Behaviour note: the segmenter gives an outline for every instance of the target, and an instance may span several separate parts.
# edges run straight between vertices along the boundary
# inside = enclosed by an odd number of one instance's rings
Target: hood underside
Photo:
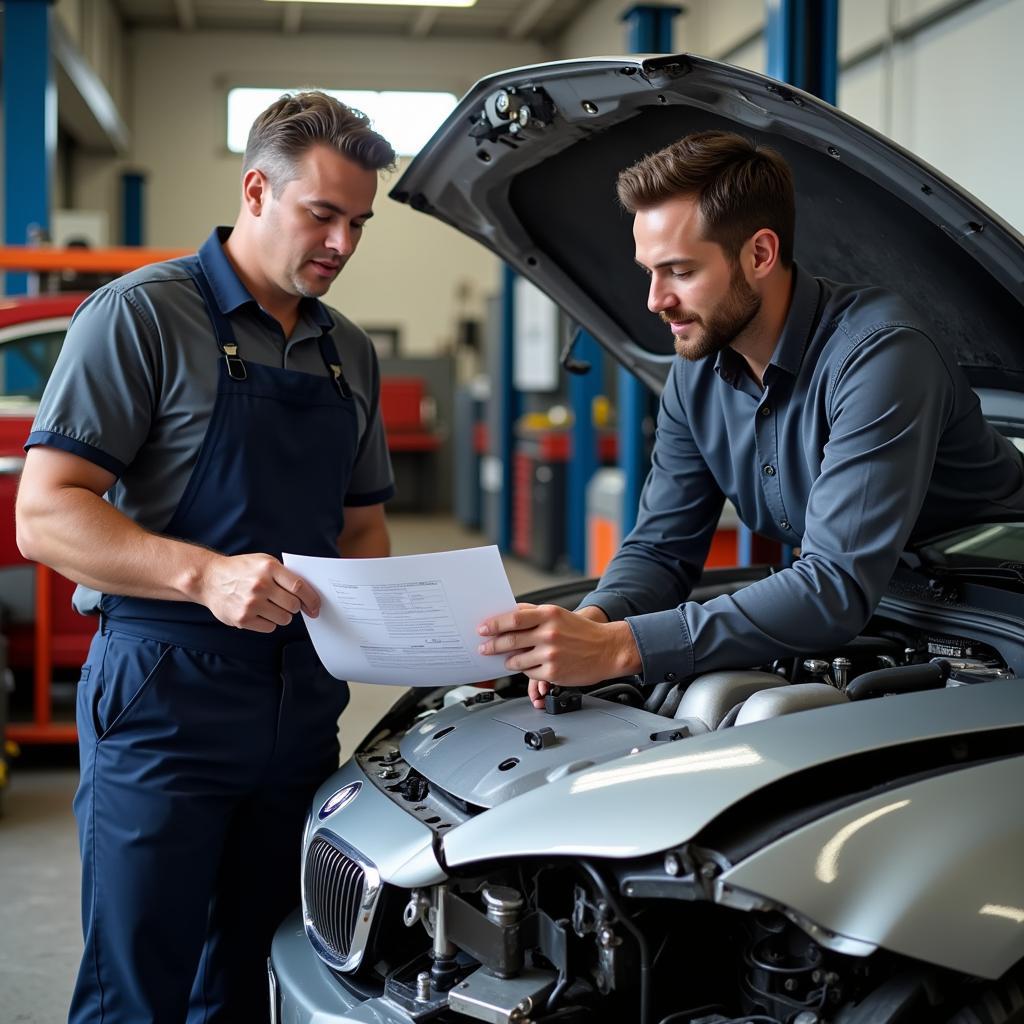
[[[736,131],[779,150],[793,168],[797,194],[796,260],[815,276],[897,288],[930,328],[953,349],[975,387],[1024,390],[1024,353],[1020,326],[1024,312],[1024,239],[973,197],[898,146],[818,99],[758,74],[687,55],[568,61],[505,72],[482,80],[470,91],[396,184],[391,197],[439,218],[481,242],[532,281],[650,386],[659,390],[672,360],[672,336],[646,308],[647,279],[633,262],[632,219],[617,206],[614,185],[619,170],[685,134],[710,128]]]

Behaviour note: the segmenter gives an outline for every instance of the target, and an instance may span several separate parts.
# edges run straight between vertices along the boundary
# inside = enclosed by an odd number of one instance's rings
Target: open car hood
[[[496,74],[477,82],[398,181],[390,195],[446,222],[488,247],[533,282],[651,387],[659,391],[673,358],[671,333],[646,308],[647,279],[633,262],[632,218],[618,207],[614,186],[618,171],[692,130],[735,130],[778,149],[794,168],[797,196],[796,259],[815,276],[898,288],[936,333],[949,344],[975,387],[1024,391],[1024,238],[977,200],[905,150],[817,98],[758,74],[690,55],[669,56],[598,58],[551,63]],[[514,127],[504,112],[528,108]]]

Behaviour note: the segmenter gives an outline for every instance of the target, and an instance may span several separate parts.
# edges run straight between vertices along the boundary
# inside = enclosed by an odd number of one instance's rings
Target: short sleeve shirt
[[[217,395],[221,356],[203,300],[182,259],[150,265],[118,279],[91,295],[76,313],[43,396],[26,446],[43,445],[67,450],[114,473],[118,479],[105,497],[118,509],[146,529],[160,533],[170,522],[188,481],[207,430]],[[395,491],[379,403],[379,367],[372,344],[363,331],[337,311],[313,299],[301,299],[299,322],[287,340],[276,320],[261,309],[237,276],[222,247],[231,229],[217,228],[201,249],[214,295],[234,328],[240,357],[248,361],[327,376],[317,340],[325,327],[329,327],[354,398],[358,422],[357,455],[345,501],[347,507],[384,503]],[[330,444],[331,438],[310,438],[312,444]]]

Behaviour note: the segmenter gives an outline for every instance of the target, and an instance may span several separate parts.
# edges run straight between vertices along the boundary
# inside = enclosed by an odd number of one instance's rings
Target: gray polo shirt
[[[881,289],[834,283],[797,270],[787,322],[759,388],[731,348],[694,364],[678,358],[663,391],[652,468],[643,492],[637,523],[584,605],[598,605],[613,619],[626,619],[634,632],[647,681],[671,680],[719,668],[757,665],[776,657],[817,651],[849,639],[867,624],[906,545],[965,525],[1024,518],[1024,466],[1019,452],[983,418],[978,400],[955,359],[899,297]],[[734,503],[743,522],[757,532],[802,549],[796,564],[737,592],[699,604],[686,599],[703,566],[725,496]]]
[[[26,447],[45,445],[67,450],[109,470],[119,478],[105,497],[119,510],[148,530],[161,532],[169,522],[184,491],[211,418],[223,361],[203,301],[182,260],[172,260],[139,269],[96,291],[77,311],[43,396]],[[316,300],[302,299],[299,322],[287,340],[276,320],[261,309],[234,272],[221,247],[231,230],[219,227],[202,246],[213,290],[223,312],[229,315],[242,359],[319,375],[328,375],[317,344],[322,324],[329,325],[354,398],[358,422],[358,452],[345,502],[348,507],[384,503],[395,491],[379,405],[379,370],[375,352],[365,333],[345,317]],[[310,444],[331,444],[331,438],[310,438]]]

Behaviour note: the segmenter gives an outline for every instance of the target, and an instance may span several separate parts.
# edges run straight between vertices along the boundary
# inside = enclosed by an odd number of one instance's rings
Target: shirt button
[[[786,530],[790,530],[790,522],[785,519],[779,521],[779,525],[782,529]]]
[[[761,407],[760,414],[762,417],[766,417],[770,415],[772,410],[770,406],[766,405]]]
[[[665,681],[672,682],[676,681],[677,677],[676,673],[670,671],[665,674]]]
[[[771,465],[765,465],[763,468],[763,472],[768,476],[774,476],[776,472],[775,468]]]

